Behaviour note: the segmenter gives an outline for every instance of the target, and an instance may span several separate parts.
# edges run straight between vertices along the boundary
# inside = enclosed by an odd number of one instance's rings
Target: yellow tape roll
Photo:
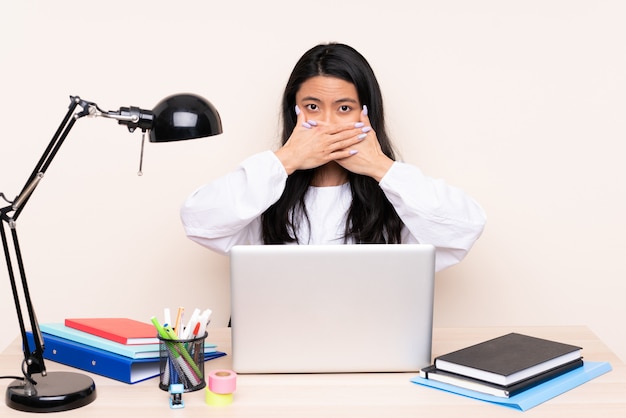
[[[225,394],[218,394],[213,392],[207,387],[205,390],[205,401],[208,405],[213,406],[225,406],[231,404],[233,399],[233,393]]]

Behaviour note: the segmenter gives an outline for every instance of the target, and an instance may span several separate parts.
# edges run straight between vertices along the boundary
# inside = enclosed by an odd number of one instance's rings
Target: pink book
[[[72,328],[126,345],[153,344],[159,343],[157,336],[157,331],[151,323],[143,322],[127,318],[73,318],[64,320],[66,326]]]

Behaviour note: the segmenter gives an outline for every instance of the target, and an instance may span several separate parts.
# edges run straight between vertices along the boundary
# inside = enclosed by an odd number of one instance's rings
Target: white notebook
[[[320,373],[343,372],[395,372],[416,371],[431,364],[435,248],[430,245],[404,244],[398,245],[369,244],[365,245],[272,245],[238,246],[232,248],[230,256],[231,278],[232,352],[233,369],[239,373]]]

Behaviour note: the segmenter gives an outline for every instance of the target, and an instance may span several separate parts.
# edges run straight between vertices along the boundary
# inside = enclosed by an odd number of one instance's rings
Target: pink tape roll
[[[214,370],[209,373],[208,378],[209,389],[214,393],[219,394],[229,394],[233,393],[236,389],[236,381],[237,375],[234,371],[230,370]]]

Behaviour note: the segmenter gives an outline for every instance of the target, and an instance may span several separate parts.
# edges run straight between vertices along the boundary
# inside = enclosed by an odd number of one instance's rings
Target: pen
[[[178,342],[179,343],[175,343],[175,348],[176,354],[180,354],[178,358],[184,363],[185,361],[188,362],[183,365],[189,367],[191,367],[195,373],[194,377],[201,379],[203,375],[202,373],[185,348],[182,343]],[[163,328],[168,334],[170,339],[175,340],[178,338],[176,334],[171,327],[168,326]],[[182,356],[182,358],[179,357]]]
[[[194,329],[192,334],[193,338],[197,337],[200,329],[200,322],[197,322]]]
[[[177,335],[176,339],[180,338],[182,334],[181,329],[180,330],[182,318],[184,314],[184,307],[179,307],[178,310],[175,325],[173,326],[173,330],[175,331]]]
[[[170,324],[172,323],[171,316],[171,312],[169,308],[164,308],[164,324]]]
[[[197,363],[201,361],[199,357],[203,353],[204,349],[203,344],[204,346],[204,340],[203,338],[198,341],[194,341],[194,342],[189,344],[192,350],[192,356],[195,362]],[[195,339],[198,335],[200,327],[200,322],[196,322],[191,338]]]
[[[202,377],[202,373],[197,366],[181,343],[175,343],[169,340],[177,340],[177,335],[169,325],[163,326],[159,323],[157,317],[152,317],[151,321],[168,349],[170,356],[172,368],[170,368],[170,374],[180,369],[179,376],[183,376],[194,386],[198,385]]]
[[[200,309],[196,308],[193,312],[189,321],[187,325],[183,331],[181,339],[187,339],[191,338],[192,331],[194,330],[199,318],[201,312]]]
[[[157,318],[153,316],[152,318],[151,316],[151,321],[155,327],[159,335],[162,339],[170,339],[169,335],[168,334],[162,325],[159,323]]]
[[[202,373],[187,351],[180,342],[169,342],[172,348],[170,352],[174,364],[180,368],[187,379],[195,386],[199,383],[202,378]],[[167,338],[171,340],[177,340],[177,335],[170,326],[162,327],[168,336]]]
[[[199,320],[200,326],[199,330],[198,331],[198,335],[204,336],[203,335],[205,334],[207,325],[210,321],[210,317],[212,313],[211,309],[206,309],[201,315]]]

